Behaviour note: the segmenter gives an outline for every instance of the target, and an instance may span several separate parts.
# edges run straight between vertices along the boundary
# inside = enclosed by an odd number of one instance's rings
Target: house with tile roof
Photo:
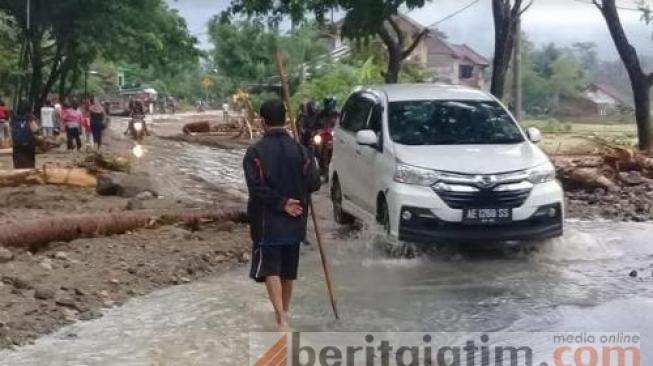
[[[489,60],[466,44],[455,44],[448,41],[445,35],[436,29],[430,29],[428,34],[422,40],[405,63],[419,66],[430,73],[432,82],[438,82],[465,85],[480,88],[485,88],[485,70],[490,64]],[[410,17],[404,14],[399,14],[394,17],[395,21],[407,36],[406,44],[427,28]],[[334,50],[341,50],[348,45],[346,40],[342,39],[340,31],[343,21],[335,23],[336,34],[333,35],[331,46]]]

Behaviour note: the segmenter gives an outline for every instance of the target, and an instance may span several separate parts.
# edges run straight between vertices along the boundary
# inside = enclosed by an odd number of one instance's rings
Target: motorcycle
[[[146,123],[144,119],[132,119],[129,123],[128,130],[127,132],[132,139],[139,144],[141,143],[144,137],[148,134],[147,129]]]
[[[317,158],[321,176],[322,176],[326,183],[329,181],[329,165],[330,165],[333,153],[333,132],[338,116],[330,116],[325,122],[323,127],[315,132],[312,138],[312,145],[315,157]]]

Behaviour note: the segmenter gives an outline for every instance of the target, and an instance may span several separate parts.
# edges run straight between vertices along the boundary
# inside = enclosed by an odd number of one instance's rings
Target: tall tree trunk
[[[60,44],[58,44],[53,60],[52,60],[49,74],[44,84],[38,101],[40,106],[44,105],[58,78],[61,72],[63,55],[62,54],[62,48]]]
[[[522,0],[514,0],[513,4],[508,0],[492,0],[492,4],[495,33],[495,46],[493,64],[493,71],[491,85],[491,93],[496,97],[500,99],[504,98],[505,90],[506,78],[513,52],[515,40],[515,35],[517,31],[517,21],[532,3],[532,2],[522,9]]]
[[[385,45],[388,53],[388,64],[384,79],[387,84],[395,84],[399,82],[399,76],[403,65],[403,61],[407,59],[428,34],[428,29],[425,29],[416,36],[408,47],[404,48],[404,35],[400,27],[391,17],[386,20],[390,27],[384,25],[377,33]],[[390,28],[395,33],[394,37],[390,32]]]
[[[638,135],[638,146],[640,150],[647,151],[651,150],[651,138],[652,140],[650,117],[650,92],[651,84],[644,79],[640,79],[640,82],[632,83],[632,88],[634,96],[635,109],[635,113]]]
[[[399,82],[399,76],[401,71],[402,65],[401,53],[397,51],[399,50],[394,50],[388,49],[388,63],[386,72],[385,77],[385,83],[390,84],[395,84]]]
[[[28,95],[28,100],[33,111],[35,111],[39,108],[38,103],[42,85],[43,60],[40,43],[40,37],[33,36],[30,42],[31,44],[31,68],[32,72]]]
[[[630,44],[622,25],[616,5],[614,0],[595,0],[594,3],[600,10],[606,22],[615,45],[629,76],[634,97],[635,110],[635,114],[638,132],[638,144],[640,150],[650,151],[651,147],[650,102],[650,89],[653,84],[653,74],[646,74],[643,70],[636,49]]]

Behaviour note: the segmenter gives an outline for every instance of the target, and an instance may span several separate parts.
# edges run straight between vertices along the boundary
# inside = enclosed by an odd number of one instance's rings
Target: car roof
[[[387,84],[385,85],[377,85],[367,86],[356,88],[360,91],[369,90],[383,92],[387,97],[389,102],[397,101],[418,100],[467,100],[490,101],[494,100],[489,94],[482,90],[470,87],[458,85],[432,84]]]

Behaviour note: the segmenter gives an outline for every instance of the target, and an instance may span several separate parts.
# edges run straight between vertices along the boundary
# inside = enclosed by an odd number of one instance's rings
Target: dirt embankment
[[[249,233],[246,225],[225,222],[221,223],[204,223],[190,227],[181,224],[156,226],[107,237],[80,239],[69,242],[54,242],[45,247],[33,252],[20,248],[0,248],[0,349],[27,344],[41,335],[54,331],[77,320],[86,320],[102,316],[102,309],[120,305],[131,297],[143,295],[160,288],[187,283],[216,272],[223,271],[248,260],[250,248]],[[163,209],[206,208],[202,204],[186,202],[170,198],[163,199],[148,195],[132,198],[98,196],[94,189],[47,185],[26,185],[12,188],[0,188],[0,225],[72,215],[120,212],[137,209]],[[80,159],[84,155],[56,150],[37,157],[38,165],[48,162],[66,165]],[[109,135],[108,151],[125,153],[132,145]],[[0,166],[11,167],[10,156],[0,156]],[[233,198],[223,193],[216,193],[221,202],[234,202]]]

